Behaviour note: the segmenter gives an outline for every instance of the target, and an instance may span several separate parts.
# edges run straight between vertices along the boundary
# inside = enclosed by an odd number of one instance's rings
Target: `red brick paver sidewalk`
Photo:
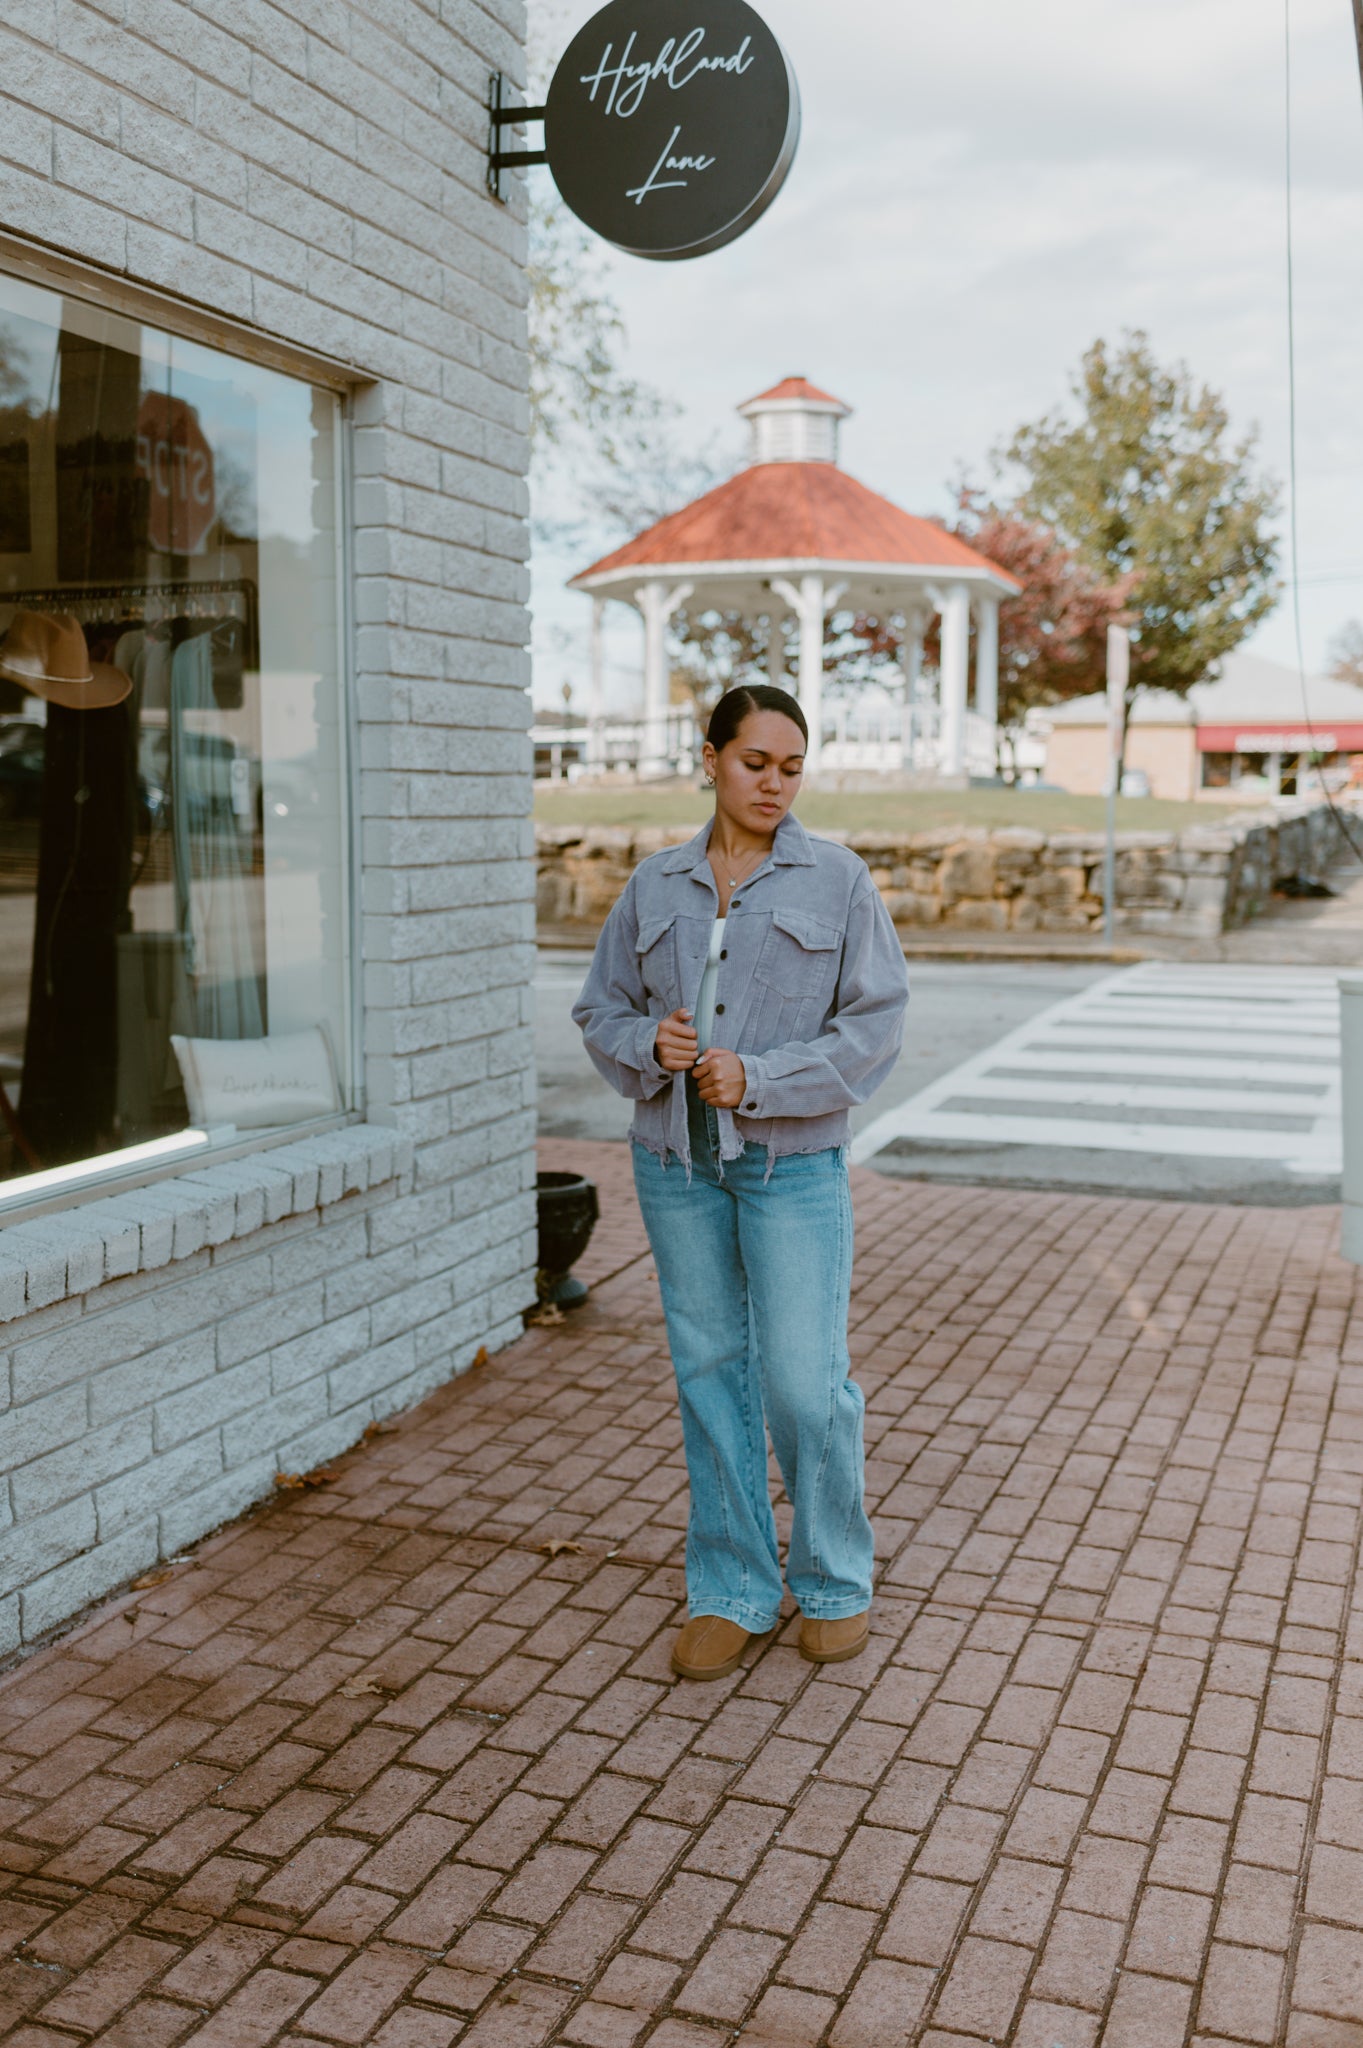
[[[871,1653],[816,1673],[783,1637],[720,1686],[674,1684],[666,1654],[681,1613],[685,1478],[654,1289],[616,1146],[549,1148],[596,1173],[606,1198],[593,1305],[436,1396],[315,1489],[290,1494],[0,1681],[0,2034],[7,2048],[304,2048],[519,2048],[922,2047],[1126,2048],[1363,2042],[1363,1628],[1354,1612],[1363,1475],[1363,1353],[1357,1275],[1332,1256],[1333,1216],[931,1188],[860,1175],[855,1347],[865,1385],[882,1574]]]

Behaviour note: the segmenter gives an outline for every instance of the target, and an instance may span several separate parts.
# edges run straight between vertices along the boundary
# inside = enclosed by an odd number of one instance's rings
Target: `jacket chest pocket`
[[[788,1001],[805,1001],[817,996],[832,998],[840,965],[843,935],[839,927],[802,911],[782,909],[772,912],[771,928],[763,941],[754,970],[754,977]]]
[[[648,995],[655,1014],[666,1015],[681,1004],[680,982],[675,913],[665,919],[655,919],[640,926],[636,942],[640,977]]]

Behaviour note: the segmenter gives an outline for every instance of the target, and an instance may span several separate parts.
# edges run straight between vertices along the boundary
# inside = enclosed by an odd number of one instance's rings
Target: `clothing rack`
[[[252,645],[258,600],[257,584],[250,578],[132,584],[73,585],[0,592],[0,602],[37,610],[57,609],[69,611],[89,623],[113,622],[134,615],[152,624],[169,617],[222,617],[224,598],[239,598]]]

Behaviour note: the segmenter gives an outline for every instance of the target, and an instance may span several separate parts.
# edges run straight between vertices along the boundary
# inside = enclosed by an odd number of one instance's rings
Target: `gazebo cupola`
[[[791,377],[737,409],[750,423],[749,465],[785,462],[838,462],[841,421],[851,416],[852,409],[800,377]]]
[[[630,605],[643,616],[645,641],[643,773],[665,773],[669,680],[666,621],[679,610],[735,612],[766,621],[770,680],[786,685],[786,623],[795,620],[799,652],[795,685],[811,731],[806,766],[817,770],[823,734],[822,696],[828,619],[839,610],[901,619],[906,692],[916,690],[925,632],[933,612],[941,614],[941,771],[951,777],[964,773],[972,619],[975,627],[974,714],[991,736],[997,714],[998,604],[1021,589],[1016,579],[935,521],[913,516],[851,477],[838,463],[840,427],[852,409],[803,377],[790,377],[737,408],[751,428],[749,461],[727,482],[663,519],[570,581],[593,599],[592,728],[603,729],[602,615],[610,599]]]

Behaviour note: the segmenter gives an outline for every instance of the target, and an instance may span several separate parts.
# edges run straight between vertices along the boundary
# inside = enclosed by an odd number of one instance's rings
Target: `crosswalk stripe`
[[[1156,1054],[1124,1055],[1121,1066],[1125,1074],[1159,1076],[1184,1074],[1194,1078],[1272,1081],[1282,1085],[1281,1061],[1189,1055]],[[1091,1053],[1069,1048],[1063,1051],[1034,1050],[1028,1054],[1027,1070],[1073,1073],[1110,1073],[1113,1059],[1110,1052]],[[1303,1078],[1312,1076],[1311,1085],[1336,1082],[1338,1060],[1325,1058],[1318,1052],[1303,1055],[1294,1065]]]
[[[1033,1079],[1021,1083],[1012,1077],[979,1079],[969,1084],[968,1093],[972,1098],[1066,1103],[1076,1106],[1144,1107],[1210,1111],[1238,1110],[1261,1115],[1288,1115],[1314,1122],[1320,1106],[1317,1096],[1273,1094],[1258,1090],[1159,1086],[1134,1082],[1070,1082]]]
[[[1225,1044],[1227,1035],[1171,1027],[1143,1028],[1137,1023],[1100,1022],[1088,1018],[1056,1020],[1046,1027],[1047,1036],[1057,1047],[1071,1040],[1092,1046],[1116,1049],[1138,1045],[1166,1051],[1210,1051],[1218,1044]],[[1328,1051],[1337,1045],[1337,1039],[1324,1039],[1319,1036],[1301,1037],[1284,1030],[1276,1032],[1246,1032],[1233,1034],[1234,1050],[1277,1054],[1286,1059],[1295,1059],[1300,1052]]]
[[[1329,970],[1221,968],[1150,962],[1113,974],[1034,1018],[865,1127],[852,1146],[852,1159],[864,1163],[899,1138],[923,1144],[966,1142],[1275,1161],[1292,1172],[1328,1176],[1340,1171],[1340,1095],[1336,983]]]

